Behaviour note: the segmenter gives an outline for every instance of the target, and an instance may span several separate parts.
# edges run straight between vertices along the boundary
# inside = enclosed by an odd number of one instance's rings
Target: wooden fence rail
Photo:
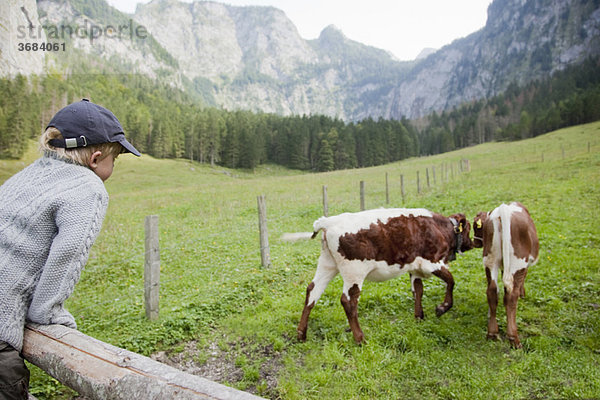
[[[76,330],[60,325],[44,325],[28,324],[25,329],[23,352],[25,359],[45,371],[56,379],[83,395],[92,399],[121,399],[126,400],[137,399],[192,400],[205,399],[234,399],[247,400],[261,398],[176,369],[146,357],[108,344],[88,336]]]

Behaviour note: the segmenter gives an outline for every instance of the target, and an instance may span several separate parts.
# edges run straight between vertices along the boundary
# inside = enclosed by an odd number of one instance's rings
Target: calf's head
[[[473,248],[472,242],[470,238],[470,225],[464,214],[460,213],[450,215],[450,218],[455,220],[457,224],[454,228],[457,238],[458,242],[458,246],[457,251],[464,252],[469,250]]]
[[[485,222],[488,218],[488,212],[479,212],[473,221],[473,234],[474,232],[473,243],[472,241],[474,247],[479,248],[483,247],[483,226]]]

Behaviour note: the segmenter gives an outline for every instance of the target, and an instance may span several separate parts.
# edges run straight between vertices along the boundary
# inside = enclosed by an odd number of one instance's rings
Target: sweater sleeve
[[[87,261],[90,249],[100,230],[108,203],[108,195],[102,185],[101,190],[93,191],[85,190],[70,194],[69,199],[59,206],[56,213],[56,223],[58,231],[51,245],[48,256],[33,294],[27,317],[30,321],[41,324],[60,324],[77,329],[74,318],[63,306],[64,301],[72,294],[75,285],[79,280],[81,271]]]

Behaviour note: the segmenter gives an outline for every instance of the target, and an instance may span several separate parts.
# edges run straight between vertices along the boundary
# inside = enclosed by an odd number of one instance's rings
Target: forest
[[[414,156],[435,154],[490,141],[515,140],[534,136],[563,127],[600,120],[600,59],[589,59],[581,64],[558,72],[549,78],[520,86],[514,83],[502,94],[462,105],[449,111],[434,113],[420,120],[401,120],[367,119],[349,122],[323,115],[282,116],[238,110],[228,110],[204,106],[181,90],[137,74],[54,74],[0,79],[0,158],[20,158],[31,139],[36,139],[55,112],[69,103],[85,97],[112,110],[121,122],[128,138],[140,151],[158,158],[181,158],[233,168],[251,169],[265,163],[275,163],[289,168],[308,171],[327,171],[380,165]]]
[[[510,141],[534,137],[560,128],[600,120],[600,59],[589,59],[580,64],[554,73],[550,78],[534,81],[522,86],[513,83],[502,93],[491,98],[464,104],[452,110],[438,114],[434,113],[419,121],[410,121],[422,127],[419,131],[420,154],[436,154],[491,141]]]

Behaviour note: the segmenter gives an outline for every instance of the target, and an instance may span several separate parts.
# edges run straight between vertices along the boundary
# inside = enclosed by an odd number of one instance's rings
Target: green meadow
[[[117,160],[113,176],[105,183],[111,199],[104,225],[79,282],[65,306],[78,321],[79,331],[103,341],[149,356],[240,389],[273,399],[600,399],[600,121],[517,142],[488,143],[440,155],[410,159],[373,168],[306,174],[267,164],[252,171],[232,170],[179,160],[162,160],[124,155]],[[340,300],[342,282],[339,276],[330,284],[311,314],[306,343],[297,342],[296,329],[304,302],[306,287],[313,278],[321,245],[318,239],[291,243],[280,240],[282,233],[312,231],[312,222],[323,214],[322,187],[327,186],[330,215],[360,210],[359,181],[365,181],[366,207],[423,207],[447,215],[463,211],[471,222],[478,211],[491,210],[503,202],[518,200],[527,206],[537,226],[541,246],[539,262],[529,270],[525,284],[527,296],[519,301],[517,319],[523,349],[513,350],[505,337],[499,341],[486,341],[487,312],[486,281],[479,248],[468,251],[450,265],[456,282],[453,309],[438,319],[433,312],[444,296],[444,283],[435,277],[424,282],[425,321],[415,321],[409,276],[381,283],[365,282],[359,304],[359,318],[367,341],[362,345],[355,345]],[[151,322],[144,315],[144,218],[149,215],[159,215],[161,271],[159,320]],[[32,366],[32,393],[41,399],[70,398],[77,395]],[[261,267],[256,196],[266,195],[271,267]],[[34,147],[21,161],[0,160],[0,183],[37,157]],[[505,334],[506,322],[501,300],[498,310],[501,334]],[[460,171],[459,161],[470,161],[470,171]],[[404,177],[405,199],[403,203],[400,176]],[[417,170],[420,176],[421,194],[417,193]],[[386,173],[390,200],[386,202]],[[430,184],[425,180],[428,167]]]

